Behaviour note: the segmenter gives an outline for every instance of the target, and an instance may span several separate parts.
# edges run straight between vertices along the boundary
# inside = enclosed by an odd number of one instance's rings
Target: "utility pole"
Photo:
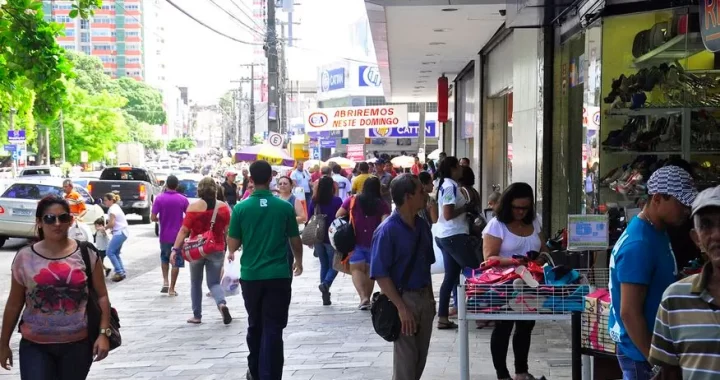
[[[277,110],[279,103],[278,89],[279,83],[277,38],[275,12],[275,0],[267,0],[267,14],[266,53],[268,61],[268,132],[279,132],[278,123]]]
[[[14,123],[14,117],[16,112],[17,112],[15,108],[10,108],[9,119],[9,130],[13,131],[15,130]],[[17,174],[17,160],[13,160],[12,167],[13,172],[12,174],[14,178]],[[12,153],[15,155],[18,153]]]
[[[250,81],[250,111],[249,115],[250,133],[249,138],[252,142],[255,132],[255,88],[254,86],[255,80],[259,80],[259,78],[255,78],[254,69],[257,66],[263,66],[263,64],[255,63],[249,64],[241,64],[240,67],[250,67],[250,77],[241,78],[239,81],[232,81],[240,83],[240,88],[242,91],[242,83]],[[241,90],[240,98],[242,99],[243,95]]]
[[[66,161],[66,157],[65,140],[64,127],[63,112],[64,111],[60,110],[59,117],[60,132],[61,142],[61,154],[62,162],[65,163]]]
[[[281,35],[281,41],[279,62],[280,66],[279,94],[280,98],[280,118],[279,131],[282,133],[287,133],[288,129],[287,118],[287,97],[286,86],[288,78],[287,77],[287,65],[285,53],[285,25],[280,21]]]
[[[242,86],[242,82],[240,82],[238,90],[233,91],[233,110],[234,134],[234,144],[233,149],[237,149],[241,141],[240,134],[241,117],[241,113],[240,108],[241,108]]]

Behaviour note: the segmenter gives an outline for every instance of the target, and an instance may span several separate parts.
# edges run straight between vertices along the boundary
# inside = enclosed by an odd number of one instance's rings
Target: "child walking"
[[[106,277],[110,274],[111,270],[104,265],[104,260],[106,256],[106,251],[109,244],[109,238],[105,226],[105,221],[104,217],[99,217],[101,218],[96,219],[94,223],[95,230],[94,239],[95,246],[98,252],[99,256],[105,272]]]

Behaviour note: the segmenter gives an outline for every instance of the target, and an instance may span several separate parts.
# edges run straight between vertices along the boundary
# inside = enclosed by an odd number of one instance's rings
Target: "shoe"
[[[105,270],[105,277],[108,277],[111,272],[111,269],[107,268]]]
[[[232,318],[229,311],[228,307],[225,305],[221,305],[219,308],[222,315],[223,321],[223,322],[226,326],[232,322]]]
[[[117,273],[112,277],[111,281],[116,282],[118,282],[123,281],[126,277],[126,275],[124,274],[117,274]]]
[[[322,283],[318,286],[318,288],[322,295],[323,306],[328,306],[332,304],[331,299],[330,300],[331,293],[329,292],[329,288],[326,284]]]

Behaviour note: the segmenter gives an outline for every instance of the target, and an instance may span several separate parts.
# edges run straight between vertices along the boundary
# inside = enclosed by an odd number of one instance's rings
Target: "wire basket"
[[[610,337],[608,331],[608,322],[609,316],[606,314],[601,314],[585,312],[581,312],[581,348],[587,350],[602,352],[610,354],[614,354],[616,351],[616,344]]]
[[[461,286],[461,293],[465,298],[465,319],[528,320],[547,320],[568,319],[571,312],[583,312],[585,308],[585,297],[597,288],[607,287],[609,274],[607,269],[592,268],[576,270],[580,278],[572,284],[562,285],[530,284],[538,286],[531,286],[521,278],[498,284],[480,284],[468,282]]]

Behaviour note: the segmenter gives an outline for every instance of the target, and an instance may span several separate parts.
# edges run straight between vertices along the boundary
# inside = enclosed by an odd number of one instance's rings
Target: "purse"
[[[326,216],[325,214],[320,214],[320,209],[319,205],[315,205],[314,214],[305,226],[302,232],[301,237],[302,244],[312,246],[318,243],[324,242],[327,233]]]
[[[350,200],[350,204],[348,212],[349,216],[349,222],[345,223],[345,222],[338,223],[333,234],[329,231],[334,227],[332,226],[328,230],[332,240],[331,242],[336,251],[342,255],[342,260],[345,260],[355,248],[356,244],[354,225],[353,213],[356,201],[356,197],[354,197]],[[336,224],[334,221],[332,225]]]
[[[88,297],[86,308],[88,335],[91,345],[99,338],[102,312],[98,300],[98,296],[93,284],[92,267],[88,249],[89,246],[87,242],[82,242],[78,241],[83,261],[85,265],[85,273],[87,277]],[[112,332],[109,338],[110,350],[111,351],[121,346],[122,342],[122,338],[119,330],[120,328],[119,316],[115,308],[110,307],[110,323],[109,327]]]
[[[224,251],[225,247],[225,241],[217,241],[213,230],[218,211],[221,206],[219,202],[216,202],[213,212],[209,229],[205,232],[189,238],[186,238],[181,249],[182,255],[185,261],[190,262],[196,261],[210,254],[218,252]]]
[[[380,337],[389,342],[394,342],[400,337],[402,324],[398,312],[397,308],[387,296],[379,292],[375,292],[372,297],[371,316],[374,330]],[[418,236],[412,255],[408,264],[403,273],[398,293],[402,296],[404,288],[407,286],[411,271],[415,264],[418,255],[417,250],[420,245],[420,236]]]

